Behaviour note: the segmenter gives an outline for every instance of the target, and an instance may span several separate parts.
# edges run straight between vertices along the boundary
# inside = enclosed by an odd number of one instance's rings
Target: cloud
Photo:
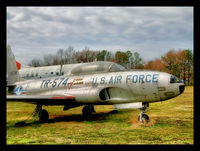
[[[18,59],[25,63],[26,63],[34,57],[39,54],[51,53],[56,52],[57,49],[72,46],[77,49],[82,49],[86,46],[92,49],[97,50],[105,49],[113,51],[120,50],[124,50],[128,49],[133,51],[137,50],[145,60],[161,56],[170,49],[188,48],[193,49],[193,7],[7,7],[7,41],[11,46],[13,51]],[[33,54],[28,58],[24,58],[19,54],[23,51],[24,53]]]

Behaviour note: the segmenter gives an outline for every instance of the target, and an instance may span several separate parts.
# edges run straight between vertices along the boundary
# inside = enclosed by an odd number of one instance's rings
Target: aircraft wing
[[[48,95],[42,96],[44,95],[7,95],[7,101],[11,101],[24,102],[34,104],[51,105],[65,105],[71,103],[75,101],[75,97],[71,95],[58,95],[54,96]]]

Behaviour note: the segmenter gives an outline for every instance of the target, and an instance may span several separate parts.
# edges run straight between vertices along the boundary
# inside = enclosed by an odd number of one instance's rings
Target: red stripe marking
[[[21,68],[21,64],[20,63],[16,61],[17,69],[20,70]]]

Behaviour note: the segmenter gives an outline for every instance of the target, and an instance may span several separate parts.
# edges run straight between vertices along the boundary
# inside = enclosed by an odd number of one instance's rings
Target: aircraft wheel
[[[151,120],[149,120],[149,116],[145,114],[142,114],[141,121],[140,120],[140,116],[138,117],[138,121],[142,123],[147,123]]]
[[[45,110],[41,110],[40,114],[39,115],[39,121],[44,122],[48,121],[49,117],[49,115],[47,111]]]
[[[85,117],[91,117],[92,113],[92,109],[88,106],[84,106],[82,110],[82,115]]]

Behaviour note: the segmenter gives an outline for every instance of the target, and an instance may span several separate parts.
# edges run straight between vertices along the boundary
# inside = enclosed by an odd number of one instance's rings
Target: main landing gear
[[[83,117],[87,118],[90,117],[91,117],[92,113],[93,113],[97,112],[94,110],[94,106],[92,105],[86,105],[88,106],[84,106],[82,110],[82,113]]]
[[[38,116],[40,122],[47,122],[49,118],[49,115],[47,111],[43,109],[42,110],[42,105],[38,104],[37,105],[35,109],[34,114],[33,116],[36,117]]]
[[[141,111],[140,116],[139,114],[138,121],[141,123],[147,123],[151,120],[149,120],[149,116],[143,113],[147,112],[147,107],[149,107],[149,103],[144,103],[142,108],[140,109]]]

